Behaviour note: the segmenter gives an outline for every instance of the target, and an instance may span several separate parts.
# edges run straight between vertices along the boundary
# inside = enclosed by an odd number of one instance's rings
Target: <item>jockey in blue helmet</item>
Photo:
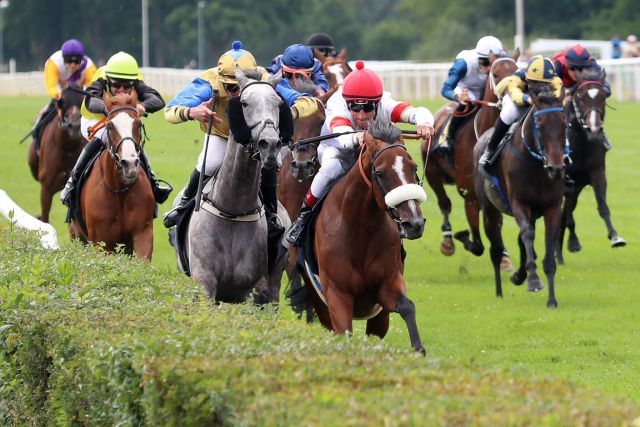
[[[290,86],[295,86],[295,79],[298,77],[303,77],[311,80],[316,85],[316,93],[310,95],[320,95],[328,90],[329,84],[322,69],[322,64],[314,56],[312,49],[301,44],[295,44],[286,48],[283,54],[274,58],[271,64],[266,70],[271,74],[275,74],[281,71],[283,78],[283,84]]]

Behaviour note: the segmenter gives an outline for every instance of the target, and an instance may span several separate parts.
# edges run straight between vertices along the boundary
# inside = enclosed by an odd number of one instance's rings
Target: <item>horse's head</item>
[[[422,236],[424,229],[425,219],[418,204],[426,200],[426,194],[419,182],[417,173],[418,167],[407,150],[401,137],[401,131],[391,123],[382,119],[376,119],[369,126],[364,138],[366,150],[371,155],[371,178],[374,194],[379,205],[386,206],[393,220],[397,222],[400,228],[408,239],[416,239]]]
[[[291,166],[291,173],[300,182],[304,181],[314,176],[319,165],[318,154],[317,156],[318,143],[312,143],[301,147],[297,144],[299,140],[320,135],[325,118],[325,111],[322,103],[318,103],[318,109],[312,116],[296,119],[295,124],[295,130],[293,136],[294,143],[291,147],[291,153],[292,157]]]
[[[235,117],[238,121],[244,119],[242,126],[243,130],[234,133],[236,140],[247,148],[258,152],[264,167],[269,169],[275,167],[277,155],[281,146],[281,141],[279,131],[285,131],[279,127],[283,121],[282,126],[291,126],[290,111],[288,106],[277,93],[274,88],[279,84],[280,78],[273,78],[268,81],[263,81],[261,73],[255,70],[249,71],[245,74],[241,69],[236,68],[236,77],[241,90],[239,98],[242,110],[242,114]],[[245,134],[247,138],[239,138],[244,140],[238,140],[237,134]],[[284,123],[287,118],[288,122]]]
[[[534,109],[534,114],[533,135],[536,145],[537,153],[532,153],[543,162],[550,179],[555,180],[559,180],[564,179],[565,171],[564,154],[564,150],[566,135],[566,120],[562,103],[563,97],[556,97],[550,85],[543,83],[529,82],[529,93],[533,101]]]
[[[67,132],[72,139],[81,138],[80,126],[81,122],[81,115],[80,110],[83,99],[83,95],[80,93],[69,88],[64,88],[60,98],[57,102],[57,107],[60,113],[61,124],[59,126]],[[76,89],[82,89],[78,87],[74,86]]]
[[[322,61],[323,71],[328,81],[330,88],[337,87],[343,83],[344,79],[352,70],[348,64],[346,57],[347,53],[346,49],[344,47],[337,56],[324,57]]]
[[[485,90],[485,98],[488,94],[491,98],[495,96],[494,92],[497,85],[500,81],[516,72],[517,68],[516,61],[519,55],[519,49],[516,49],[512,57],[506,56],[502,56],[495,59],[491,65],[489,73],[488,86],[489,84],[489,90]]]
[[[604,69],[600,70],[595,70],[587,68],[577,75],[576,89],[573,95],[572,100],[573,112],[578,123],[584,130],[587,136],[590,141],[600,141],[601,136],[603,129],[603,124],[605,112],[606,96],[604,88],[604,83],[606,75]]]
[[[106,126],[108,137],[108,149],[109,153],[121,171],[123,183],[127,185],[134,183],[138,176],[138,167],[140,163],[140,152],[142,148],[140,144],[142,131],[142,123],[136,108],[137,100],[137,95],[134,89],[131,94],[119,94],[114,97],[111,97],[105,94],[103,98],[107,112],[107,122]]]

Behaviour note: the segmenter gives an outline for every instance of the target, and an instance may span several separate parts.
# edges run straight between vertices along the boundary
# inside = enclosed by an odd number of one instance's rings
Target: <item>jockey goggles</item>
[[[577,66],[571,65],[573,66],[568,66],[567,68],[572,71],[577,71],[581,72],[586,67],[582,66]]]
[[[307,79],[311,77],[312,71],[311,69],[297,69],[289,67],[283,64],[282,68],[283,72],[283,76],[286,78],[291,78],[296,76],[297,75],[307,78]]]
[[[83,56],[81,55],[64,55],[63,58],[64,63],[74,63],[78,64],[82,62]]]
[[[335,49],[331,47],[321,47],[319,48],[317,47],[313,49],[315,49],[322,53],[325,57],[335,56],[336,54]]]
[[[130,80],[118,80],[109,78],[108,81],[109,87],[113,89],[120,89],[130,90],[134,85],[134,81]]]
[[[371,101],[348,101],[347,104],[349,110],[353,112],[359,112],[363,110],[367,113],[374,111],[377,107],[378,103]]]
[[[478,60],[479,65],[484,66],[489,66],[490,64],[489,58],[481,57],[479,57]]]

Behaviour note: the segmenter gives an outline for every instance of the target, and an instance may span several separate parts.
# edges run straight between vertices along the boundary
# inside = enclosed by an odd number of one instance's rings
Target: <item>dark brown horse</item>
[[[611,247],[622,247],[627,243],[617,232],[612,224],[610,211],[606,201],[606,191],[607,185],[605,169],[605,162],[606,150],[603,143],[603,125],[605,113],[606,95],[603,86],[605,79],[604,70],[595,74],[587,68],[578,78],[575,91],[572,98],[572,102],[567,105],[567,115],[569,123],[568,136],[572,161],[568,167],[567,174],[573,183],[565,188],[565,198],[557,254],[558,263],[564,264],[564,258],[562,252],[562,245],[566,228],[570,229],[567,247],[570,252],[577,252],[582,248],[575,230],[575,223],[573,212],[577,205],[578,198],[582,190],[589,184],[593,187],[599,213],[606,225]]]
[[[322,286],[322,296],[311,290],[314,307],[322,324],[327,328],[339,334],[351,331],[353,318],[367,318],[366,333],[383,338],[389,329],[389,312],[399,312],[408,326],[412,348],[424,353],[415,318],[415,306],[407,296],[407,285],[403,275],[400,231],[401,227],[408,239],[416,239],[422,236],[425,221],[418,203],[427,197],[421,186],[417,184],[417,166],[407,151],[402,140],[400,130],[387,121],[375,120],[365,134],[363,147],[356,165],[329,191],[316,221],[313,248],[318,261],[319,275]],[[309,276],[305,275],[306,286],[313,290]]]
[[[62,91],[61,98],[56,102],[57,116],[46,125],[42,132],[39,150],[36,150],[35,140],[31,142],[28,152],[28,161],[33,177],[41,183],[40,197],[41,213],[37,217],[44,222],[49,222],[49,217],[53,195],[63,188],[75,163],[87,141],[82,136],[80,130],[80,122],[81,118],[80,109],[83,96],[77,92],[67,88]]]
[[[106,93],[103,99],[108,112],[106,122],[107,146],[97,159],[80,193],[80,204],[82,220],[86,226],[86,233],[76,218],[72,220],[69,227],[72,238],[78,238],[84,241],[104,242],[106,251],[112,251],[119,245],[124,245],[124,252],[130,254],[134,252],[143,259],[151,260],[153,248],[153,220],[155,203],[149,180],[140,163],[142,124],[136,109],[137,96],[134,90],[131,96],[121,94],[111,98]]]
[[[553,308],[557,307],[554,289],[556,263],[554,254],[560,226],[564,172],[564,143],[566,127],[565,115],[562,106],[562,99],[557,99],[547,85],[531,83],[529,92],[534,104],[514,134],[513,138],[503,151],[497,163],[497,179],[492,181],[476,168],[474,172],[475,191],[484,215],[484,228],[490,243],[490,253],[494,271],[496,295],[502,297],[500,270],[499,266],[504,248],[501,232],[503,213],[513,215],[520,230],[518,241],[520,250],[520,266],[512,275],[511,279],[514,284],[521,285],[527,277],[529,291],[539,291],[544,287],[537,274],[534,249],[535,221],[542,216],[545,223],[545,243],[546,251],[543,264],[549,287],[547,307]],[[474,150],[474,161],[476,165],[492,132],[488,130],[480,139]]]
[[[497,84],[504,78],[513,74],[517,68],[515,60],[520,54],[517,49],[512,58],[508,57],[497,58],[492,64],[485,88],[482,103],[476,103],[480,110],[471,110],[466,113],[469,117],[466,122],[461,124],[455,137],[452,163],[448,157],[440,157],[432,155],[427,156],[427,152],[430,147],[433,151],[435,147],[423,142],[421,149],[426,178],[437,197],[439,207],[443,216],[441,250],[444,255],[449,256],[453,255],[455,251],[452,229],[449,219],[451,211],[451,202],[446,193],[444,185],[450,183],[455,184],[458,193],[463,197],[466,216],[471,232],[471,240],[467,230],[456,233],[455,237],[463,243],[465,248],[476,256],[481,256],[484,250],[479,229],[479,208],[475,194],[473,183],[473,149],[479,136],[493,126],[499,114],[499,110],[495,106],[497,99],[494,90]],[[435,116],[436,140],[442,135],[449,112],[458,104],[450,103],[438,111]],[[502,269],[511,269],[511,261],[505,253],[502,262]]]

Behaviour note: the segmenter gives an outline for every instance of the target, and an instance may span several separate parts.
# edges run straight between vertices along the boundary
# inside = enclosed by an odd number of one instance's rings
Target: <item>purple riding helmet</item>
[[[63,57],[82,57],[85,55],[85,51],[84,47],[82,43],[76,39],[69,39],[63,43],[61,48]]]

